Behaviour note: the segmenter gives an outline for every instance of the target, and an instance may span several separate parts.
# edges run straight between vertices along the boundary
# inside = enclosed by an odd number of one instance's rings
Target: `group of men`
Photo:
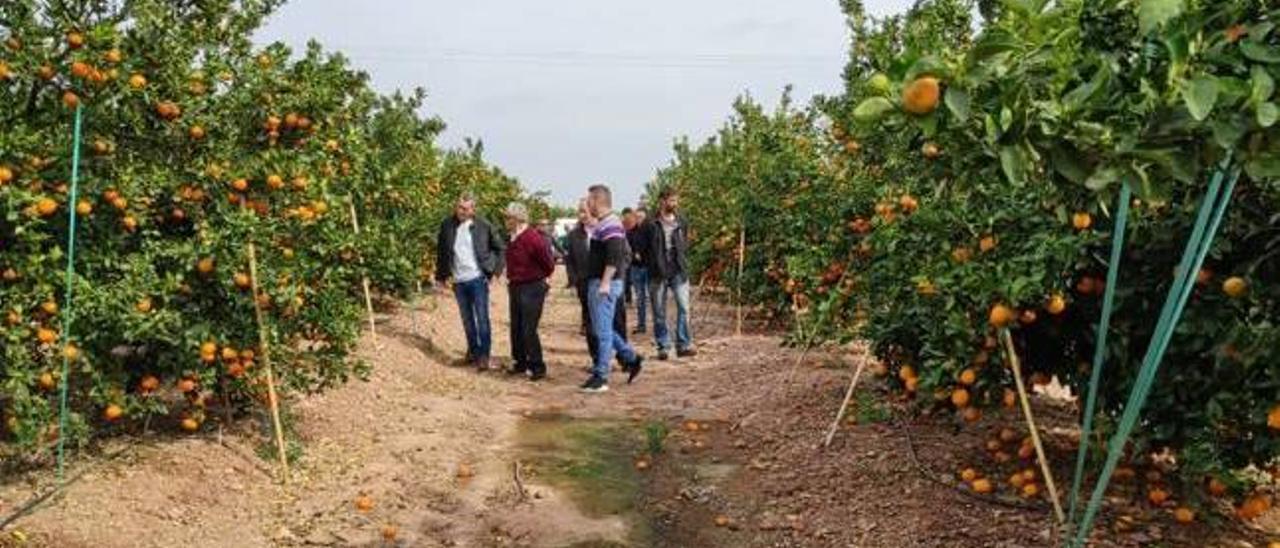
[[[646,333],[646,311],[652,311],[654,340],[659,360],[667,360],[672,349],[666,311],[668,300],[674,296],[677,312],[674,348],[678,357],[696,356],[689,324],[688,224],[678,211],[679,196],[672,188],[661,191],[658,214],[649,220],[644,210],[625,210],[620,217],[613,209],[612,191],[606,185],[593,185],[579,204],[578,223],[569,234],[564,256],[570,287],[576,291],[582,310],[583,329],[591,359],[589,376],[580,388],[587,393],[606,392],[615,357],[630,384],[642,371],[644,359],[627,340],[626,302],[637,303],[637,334]],[[474,198],[465,195],[458,201],[453,215],[443,221],[437,239],[436,281],[442,285],[451,281],[467,338],[467,362],[481,371],[489,370],[492,341],[489,319],[489,284],[505,274],[508,282],[512,356],[511,375],[526,375],[534,382],[547,377],[538,328],[559,251],[545,221],[540,228],[531,227],[526,206],[514,202],[504,211],[506,236],[499,235],[492,226],[476,216]]]

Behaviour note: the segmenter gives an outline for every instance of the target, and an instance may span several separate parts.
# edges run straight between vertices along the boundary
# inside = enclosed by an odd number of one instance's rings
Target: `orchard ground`
[[[164,546],[920,546],[1046,546],[1056,541],[1048,503],[1003,495],[997,503],[954,488],[956,471],[971,466],[1003,485],[1006,476],[986,458],[984,443],[1003,427],[1021,433],[1019,414],[994,411],[972,426],[942,414],[906,421],[897,402],[874,377],[867,377],[830,448],[821,445],[856,363],[869,358],[858,348],[811,352],[788,386],[784,384],[800,350],[785,347],[776,332],[749,317],[745,336],[734,337],[733,310],[708,298],[695,300],[695,328],[701,352],[695,359],[651,362],[634,386],[617,382],[606,396],[584,396],[576,390],[588,361],[578,329],[578,304],[560,277],[548,300],[542,331],[552,377],[539,385],[455,366],[465,347],[452,297],[432,293],[411,304],[392,304],[378,315],[378,347],[366,335],[359,355],[372,365],[371,379],[289,402],[287,417],[301,451],[289,487],[276,485],[271,452],[259,452],[261,426],[249,419],[195,436],[118,439],[71,463],[71,475],[88,472],[58,497],[0,534],[0,546],[101,547]],[[1096,534],[1097,545],[1259,546],[1267,541],[1265,531],[1201,515],[1193,525],[1176,525],[1168,508],[1156,509],[1143,502],[1140,481],[1118,485]],[[53,481],[48,469],[7,478],[0,488],[0,513],[6,514]],[[506,292],[494,286],[495,356],[507,355]],[[1070,419],[1060,404],[1037,402],[1043,417]],[[1280,519],[1274,511],[1254,524],[1275,532]],[[1054,458],[1065,469],[1072,453],[1060,447]],[[639,335],[642,352],[653,355],[651,340]],[[1060,491],[1070,478],[1058,475]]]

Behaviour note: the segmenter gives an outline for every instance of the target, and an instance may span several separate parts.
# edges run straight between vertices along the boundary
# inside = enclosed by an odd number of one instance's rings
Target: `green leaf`
[[[1067,149],[1069,145],[1059,144],[1050,151],[1051,155],[1051,160],[1054,168],[1057,172],[1070,181],[1077,184],[1084,183],[1089,174],[1086,167],[1080,160],[1080,154],[1076,151]]]
[[[1021,185],[1025,183],[1028,166],[1028,161],[1025,153],[1020,146],[1014,145],[1005,145],[1000,148],[999,154],[1002,168],[1009,181],[1015,185]]]
[[[949,109],[959,121],[964,121],[969,117],[970,111],[970,98],[967,92],[955,87],[947,87],[944,97],[944,101]]]
[[[1275,85],[1274,80],[1270,75],[1267,70],[1262,67],[1254,65],[1251,69],[1251,82],[1252,86],[1251,95],[1251,101],[1255,104],[1260,104],[1270,99],[1274,92]]]
[[[1217,120],[1213,122],[1212,128],[1215,141],[1220,147],[1229,149],[1234,148],[1245,133],[1247,120],[1242,120],[1240,116],[1232,116],[1227,119]]]
[[[1253,159],[1246,163],[1245,169],[1250,178],[1257,180],[1272,178],[1280,178],[1280,158],[1273,155],[1265,155]]]
[[[1094,75],[1089,81],[1074,88],[1063,97],[1062,101],[1065,107],[1069,110],[1074,110],[1078,109],[1096,96],[1098,91],[1102,89],[1110,78],[1110,71],[1104,66],[1095,71]]]
[[[1220,89],[1217,79],[1211,76],[1202,76],[1191,81],[1182,90],[1184,101],[1191,115],[1198,121],[1202,121],[1210,115],[1217,101]]]
[[[1267,102],[1257,106],[1257,123],[1263,128],[1269,128],[1275,124],[1280,117],[1280,108],[1275,103]]]
[[[1273,64],[1280,63],[1280,50],[1260,44],[1252,40],[1246,40],[1240,44],[1241,52],[1248,58],[1254,61]]]
[[[1144,35],[1161,26],[1170,20],[1180,15],[1185,8],[1185,0],[1140,0],[1138,12],[1140,32]]]
[[[1085,182],[1085,186],[1090,189],[1096,191],[1103,190],[1120,179],[1122,170],[1113,166],[1103,166],[1096,170],[1089,176]]]
[[[859,123],[868,124],[877,122],[883,118],[884,114],[894,109],[893,103],[884,97],[873,97],[865,100],[856,107],[853,114],[855,120]]]

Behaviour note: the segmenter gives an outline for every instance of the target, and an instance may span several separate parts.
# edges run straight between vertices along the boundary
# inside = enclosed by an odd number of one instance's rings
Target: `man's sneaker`
[[[593,376],[582,386],[581,390],[586,393],[601,393],[609,391],[607,381],[597,376]]]
[[[668,361],[669,357],[668,351],[664,349],[660,349],[657,355],[657,359],[661,361]]]
[[[628,376],[627,383],[631,384],[640,373],[643,367],[643,357],[638,355],[637,354],[635,361],[629,365],[628,370],[627,368]]]
[[[697,355],[697,351],[691,347],[686,349],[681,349],[677,351],[677,357],[693,357]]]

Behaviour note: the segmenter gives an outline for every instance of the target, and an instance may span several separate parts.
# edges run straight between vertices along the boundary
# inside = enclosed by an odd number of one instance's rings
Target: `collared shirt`
[[[471,231],[473,220],[467,220],[458,224],[454,243],[453,255],[454,261],[452,266],[455,283],[462,283],[471,281],[483,276],[483,273],[479,267],[476,256]]]

